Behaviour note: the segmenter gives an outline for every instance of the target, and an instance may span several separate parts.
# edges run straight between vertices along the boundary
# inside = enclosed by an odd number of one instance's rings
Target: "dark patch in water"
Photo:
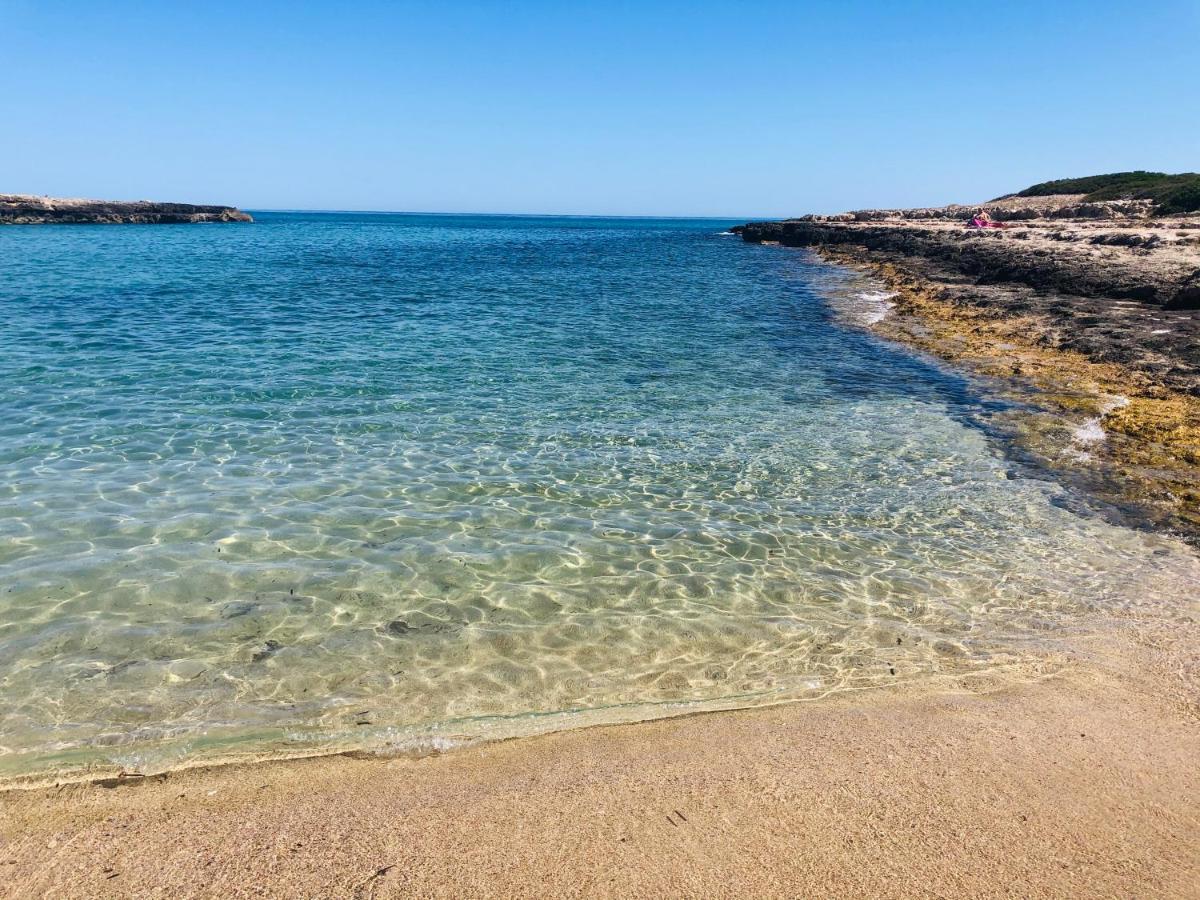
[[[277,640],[270,639],[265,642],[263,648],[253,654],[252,659],[253,662],[259,662],[268,658],[284,646]]]

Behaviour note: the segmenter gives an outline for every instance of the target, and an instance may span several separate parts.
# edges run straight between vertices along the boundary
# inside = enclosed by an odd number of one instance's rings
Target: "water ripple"
[[[79,765],[157,766],[226,748],[438,746],[509,728],[537,729],[604,710],[679,709],[802,696],[997,666],[1090,607],[1176,601],[1198,575],[1194,559],[1176,545],[1071,512],[1056,486],[1020,475],[973,419],[985,402],[960,380],[840,324],[823,299],[838,273],[795,254],[770,253],[718,237],[724,223],[265,214],[249,228],[9,228],[0,233],[0,314],[0,610],[0,774]]]

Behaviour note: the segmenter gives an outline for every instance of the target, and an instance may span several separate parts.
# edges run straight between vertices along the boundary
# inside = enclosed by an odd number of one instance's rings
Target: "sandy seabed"
[[[1200,605],[1143,619],[1113,617],[1030,661],[1029,667],[918,687],[909,685],[774,707],[586,729],[470,747],[420,759],[332,756],[186,770],[159,776],[0,792],[0,897],[1131,897],[1200,898]]]
[[[594,728],[484,745],[420,759],[328,757],[199,769],[142,779],[13,791],[0,795],[0,893],[7,897],[390,897],[394,896],[663,897],[1200,897],[1200,735],[1196,658],[1200,625],[1186,610],[1166,623],[1119,622],[1048,656],[1018,675],[967,678],[950,687],[885,690],[776,707]]]

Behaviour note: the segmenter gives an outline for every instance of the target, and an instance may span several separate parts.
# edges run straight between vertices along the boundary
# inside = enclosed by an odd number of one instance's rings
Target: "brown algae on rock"
[[[1200,398],[1169,387],[1148,373],[1117,363],[1095,361],[1076,351],[1053,346],[1053,329],[1037,314],[1014,315],[1003,309],[958,302],[953,288],[913,274],[893,262],[874,262],[863,253],[821,247],[823,258],[868,270],[893,291],[893,313],[870,326],[876,333],[914,346],[940,358],[964,365],[976,373],[1007,381],[1011,390],[1044,414],[1029,416],[1015,428],[1018,442],[1049,466],[1079,474],[1081,468],[1089,469],[1091,486],[1103,499],[1134,510],[1156,526],[1179,532],[1191,542],[1200,541]],[[1084,422],[1072,431],[1061,424],[1083,418]]]

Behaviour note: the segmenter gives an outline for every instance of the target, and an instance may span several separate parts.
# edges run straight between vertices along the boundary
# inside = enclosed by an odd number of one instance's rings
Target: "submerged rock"
[[[265,642],[264,646],[253,654],[252,661],[259,662],[268,658],[283,647],[282,643],[274,639],[270,639]]]

